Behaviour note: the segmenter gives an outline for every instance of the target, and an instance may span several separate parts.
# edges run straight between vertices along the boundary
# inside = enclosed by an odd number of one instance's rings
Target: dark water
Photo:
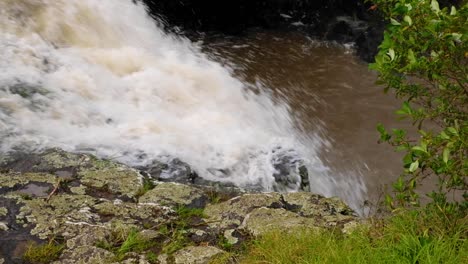
[[[401,172],[401,153],[396,153],[390,145],[378,143],[379,136],[375,126],[380,122],[390,128],[408,127],[407,123],[396,120],[394,113],[401,103],[390,94],[384,94],[383,88],[375,85],[377,74],[369,70],[367,65],[355,56],[351,47],[329,43],[317,42],[298,33],[283,33],[261,32],[241,38],[212,37],[204,40],[204,46],[208,53],[234,68],[237,75],[251,83],[261,82],[273,91],[277,98],[287,101],[296,119],[297,127],[305,132],[320,130],[323,137],[329,140],[331,144],[321,152],[321,158],[326,164],[344,175],[349,172],[362,174],[368,189],[370,202],[376,202],[385,186],[397,178]]]

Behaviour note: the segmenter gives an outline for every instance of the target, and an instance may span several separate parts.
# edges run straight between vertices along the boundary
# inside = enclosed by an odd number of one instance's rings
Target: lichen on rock
[[[64,250],[56,264],[80,263],[152,263],[146,254],[152,253],[153,263],[158,252],[165,252],[164,248],[172,244],[177,246],[169,255],[161,254],[158,258],[159,263],[207,263],[214,258],[227,253],[213,245],[224,248],[224,245],[239,246],[252,235],[257,236],[273,229],[287,230],[297,228],[319,229],[337,227],[347,232],[360,225],[351,209],[338,198],[328,198],[306,192],[294,193],[246,193],[234,187],[219,188],[167,182],[155,182],[149,175],[141,175],[138,170],[122,164],[85,154],[74,154],[54,149],[43,153],[20,156],[0,165],[0,209],[0,231],[9,237],[18,234],[43,243],[60,237]],[[119,255],[119,250],[132,232],[145,241],[150,241],[152,245],[144,250],[134,249]],[[25,242],[18,237],[18,245]],[[0,243],[0,252],[5,250]],[[5,262],[11,259],[8,255]],[[150,186],[145,186],[150,181]]]
[[[308,218],[300,216],[294,213],[281,208],[279,209],[275,209],[262,207],[255,209],[246,216],[240,228],[244,229],[254,236],[258,236],[263,234],[266,232],[276,229],[285,230],[283,231],[292,230],[296,228],[301,228],[318,229],[319,225],[316,220],[312,218]]]
[[[174,264],[205,264],[217,256],[225,252],[215,247],[209,246],[190,246],[176,252],[174,255]]]
[[[140,196],[139,203],[157,203],[162,205],[175,206],[186,206],[192,208],[203,208],[208,201],[206,194],[199,188],[192,186],[176,183],[159,183],[155,188],[149,191],[141,197]]]

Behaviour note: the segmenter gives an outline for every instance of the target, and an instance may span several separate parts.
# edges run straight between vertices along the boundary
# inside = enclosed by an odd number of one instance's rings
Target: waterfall
[[[361,199],[365,189],[361,183],[352,195],[339,192],[348,187],[334,180],[329,168],[323,165],[319,157],[319,150],[328,143],[312,131],[306,135],[296,130],[288,105],[270,94],[268,89],[259,84],[253,89],[233,76],[232,70],[215,62],[202,53],[198,46],[183,38],[165,33],[161,25],[148,15],[143,4],[129,0],[1,0],[0,5],[0,153],[17,149],[32,151],[53,147],[58,147],[68,151],[91,152],[99,156],[110,158],[132,165],[146,164],[165,157],[176,157],[188,163],[201,177],[211,180],[230,182],[240,186],[261,185],[264,190],[272,190],[275,180],[275,162],[287,155],[287,160],[301,160],[308,168],[311,191],[327,195],[339,195],[353,205]],[[348,186],[356,185],[350,177]],[[230,171],[221,175],[215,171]],[[297,187],[291,186],[290,191],[296,191]]]

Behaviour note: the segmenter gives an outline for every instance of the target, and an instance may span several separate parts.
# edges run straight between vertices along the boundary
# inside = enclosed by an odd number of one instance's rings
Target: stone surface
[[[0,173],[0,190],[4,189],[11,188],[17,185],[25,185],[31,182],[35,182],[55,184],[58,181],[55,175],[43,173],[29,173],[23,174],[14,172],[12,173]]]
[[[225,252],[218,248],[205,245],[220,245],[228,243],[236,247],[249,238],[275,228],[286,230],[298,227],[313,228],[340,228],[347,233],[358,227],[359,223],[350,208],[337,198],[327,198],[309,193],[245,193],[231,187],[205,187],[188,184],[157,182],[153,189],[142,190],[142,183],[152,179],[127,166],[107,160],[101,160],[87,154],[73,154],[58,150],[49,150],[43,153],[19,156],[28,159],[23,160],[17,156],[0,165],[0,215],[0,255],[8,263],[21,259],[30,240],[42,244],[54,238],[65,247],[56,263],[133,263],[146,264],[150,262],[146,254],[161,252],[178,238],[183,248],[174,253],[158,255],[158,263],[207,263],[213,258]],[[132,232],[151,245],[143,251],[127,252],[117,260],[115,253]],[[198,210],[194,216],[184,219],[178,208],[184,206],[190,215],[190,208],[203,208],[205,217],[201,217]],[[51,192],[56,185],[56,191]]]
[[[174,255],[174,264],[206,264],[215,257],[225,252],[215,247],[209,246],[191,246],[178,251]]]
[[[185,206],[193,208],[200,208],[204,207],[208,200],[207,196],[201,189],[186,185],[175,183],[160,183],[153,189],[144,194],[139,200],[140,203],[157,203],[162,205],[181,206]]]
[[[136,170],[118,164],[110,164],[103,168],[99,168],[99,167],[87,170],[80,171],[78,174],[83,185],[107,191],[113,194],[121,194],[130,197],[134,197],[138,191],[143,186],[142,177]]]
[[[291,193],[283,194],[283,198],[285,203],[292,210],[297,212],[306,217],[313,216],[325,216],[341,214],[346,215],[352,215],[353,211],[343,202],[338,198],[334,197],[330,198],[326,198],[322,196],[315,194],[304,192],[300,192],[296,193]]]
[[[95,264],[110,263],[110,261],[114,256],[114,254],[106,250],[92,246],[88,245],[86,246],[82,246],[75,248],[72,250],[65,250],[62,254],[61,258],[57,261],[52,263],[57,264]]]
[[[217,204],[209,204],[205,209],[205,213],[208,218],[208,222],[213,223],[209,225],[219,228],[229,228],[233,226],[237,226],[241,224],[245,216],[253,209],[261,207],[281,207],[281,195],[277,193],[266,193],[264,194],[247,194],[233,198],[225,202]]]
[[[254,236],[258,236],[266,232],[276,229],[284,230],[285,231],[297,228],[314,228],[318,228],[319,225],[315,219],[303,217],[291,212],[284,209],[273,209],[264,207],[255,209],[246,216],[240,228],[244,229]]]

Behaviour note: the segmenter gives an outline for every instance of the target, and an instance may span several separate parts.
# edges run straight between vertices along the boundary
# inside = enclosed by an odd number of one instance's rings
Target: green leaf
[[[406,6],[408,11],[411,11],[412,9],[412,5],[409,3],[404,5]]]
[[[395,112],[398,114],[401,115],[410,115],[412,112],[412,110],[408,102],[404,102],[401,109]]]
[[[431,8],[435,13],[439,13],[440,11],[439,3],[435,0],[432,0],[431,3]]]
[[[390,58],[392,62],[395,58],[395,51],[391,48],[390,48],[387,53],[387,54]]]
[[[397,26],[402,24],[400,23],[396,20],[392,18],[390,18],[390,20],[391,24]]]
[[[383,125],[384,124],[378,123],[377,126],[377,130],[382,134],[386,134],[387,132]]]
[[[451,138],[447,135],[447,132],[446,134],[443,130],[440,135],[442,139],[447,140]]]
[[[412,25],[412,21],[411,17],[410,17],[407,15],[404,16],[404,21],[406,22],[411,26]]]
[[[408,51],[408,58],[410,65],[415,64],[417,62],[413,51],[414,50],[410,49]]]
[[[449,132],[454,135],[458,135],[458,131],[453,127],[449,127],[447,128],[448,132]]]
[[[412,163],[411,164],[409,168],[410,173],[411,172],[415,172],[419,167],[419,160],[417,160]]]
[[[450,15],[453,16],[457,14],[457,11],[455,6],[452,6],[451,9]]]
[[[445,148],[443,151],[443,160],[446,165],[448,162],[450,151],[450,149],[449,148]]]
[[[424,153],[427,153],[427,149],[424,148],[420,146],[415,146],[411,149],[415,151],[420,151]]]
[[[458,33],[451,33],[451,35],[453,39],[454,40],[458,42],[460,42],[462,37],[462,34]]]

